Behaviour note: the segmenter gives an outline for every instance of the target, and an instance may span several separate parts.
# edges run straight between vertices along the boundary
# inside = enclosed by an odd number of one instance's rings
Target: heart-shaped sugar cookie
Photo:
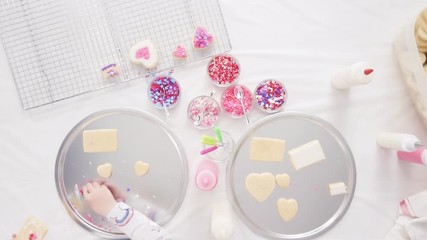
[[[145,67],[149,69],[151,69],[157,66],[158,62],[158,56],[157,51],[154,46],[154,45],[151,40],[148,39],[143,41],[139,42],[130,48],[129,55],[129,57],[130,61],[136,64],[141,64]]]
[[[282,188],[286,188],[289,187],[290,183],[290,176],[288,174],[284,173],[285,174],[276,175],[275,178],[277,185]]]
[[[135,167],[135,174],[138,176],[142,176],[148,173],[150,168],[150,165],[147,163],[141,161],[137,161],[135,164],[134,169]]]
[[[274,189],[276,184],[275,179],[275,177],[270,173],[264,173],[260,174],[254,173],[250,173],[246,178],[246,187],[249,192],[258,202],[262,202],[264,201],[270,196]]]
[[[293,218],[294,218],[298,210],[298,204],[296,200],[294,199],[279,198],[277,202],[278,211],[280,215],[285,221],[289,221]]]
[[[112,164],[110,163],[104,163],[106,164],[99,165],[97,168],[97,172],[100,177],[106,178],[110,178],[112,174]]]
[[[204,49],[208,47],[212,44],[214,39],[213,35],[208,32],[205,27],[199,26],[195,29],[193,43],[194,48],[199,49]]]
[[[181,45],[178,45],[172,53],[173,56],[178,59],[183,59],[187,57],[187,53],[185,47]]]

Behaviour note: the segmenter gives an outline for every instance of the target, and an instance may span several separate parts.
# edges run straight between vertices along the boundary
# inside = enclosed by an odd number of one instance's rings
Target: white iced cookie
[[[293,149],[288,152],[289,156],[294,168],[297,170],[299,170],[303,168],[314,164],[320,161],[325,159],[325,156],[322,148],[318,140],[314,140],[305,144]]]
[[[253,137],[250,146],[250,159],[257,161],[270,161],[275,162],[282,161],[284,157],[285,147],[285,141],[280,139]]]
[[[149,164],[142,161],[137,161],[135,164],[134,168],[135,172],[135,173],[137,176],[141,176],[145,175],[149,172],[150,166]]]
[[[130,61],[136,64],[141,64],[146,68],[151,69],[157,66],[158,62],[158,54],[151,40],[147,39],[138,43],[131,47],[129,54]]]
[[[277,202],[277,205],[278,211],[280,215],[285,221],[289,221],[294,218],[296,214],[298,211],[298,204],[296,200],[294,199],[279,198]]]
[[[117,151],[117,129],[98,129],[94,130],[87,130],[83,131],[83,148],[84,152],[92,153],[99,152],[110,152]]]
[[[112,174],[112,164],[110,163],[104,163],[106,164],[99,165],[97,168],[97,172],[100,177],[106,178],[110,178]]]
[[[342,194],[346,194],[347,192],[347,186],[342,182],[335,182],[337,183],[333,183],[329,184],[329,192],[331,196],[339,195]]]
[[[275,177],[270,173],[260,173],[262,174],[254,173],[250,173],[246,178],[246,187],[249,192],[258,202],[262,202],[266,200],[272,193],[274,189],[276,184]]]
[[[285,174],[279,174],[275,176],[275,179],[278,186],[282,188],[286,188],[289,187],[290,183],[290,176],[288,174],[284,173]]]
[[[20,230],[17,234],[15,239],[18,240],[28,240],[32,239],[43,240],[48,231],[48,227],[42,222],[34,217],[29,217],[24,224]]]

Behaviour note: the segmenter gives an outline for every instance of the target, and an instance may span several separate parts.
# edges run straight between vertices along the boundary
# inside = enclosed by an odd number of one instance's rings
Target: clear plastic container
[[[198,96],[191,101],[189,105],[187,110],[187,114],[194,127],[200,129],[208,129],[214,127],[216,123],[220,117],[221,109],[219,104],[216,100],[211,97],[207,96]]]
[[[229,133],[224,131],[221,131],[222,139],[221,144],[215,151],[211,151],[205,155],[211,160],[217,162],[223,162],[228,160],[231,156],[234,150],[234,148],[235,144],[233,139]],[[204,150],[205,149],[210,147],[212,146],[207,145],[203,145]]]
[[[409,92],[409,95],[422,121],[423,125],[427,128],[427,95],[425,94],[427,91],[427,78],[423,68],[423,64],[420,57],[415,38],[415,24],[419,14],[407,24],[397,38],[394,45],[398,60],[400,66],[403,74],[403,78]]]

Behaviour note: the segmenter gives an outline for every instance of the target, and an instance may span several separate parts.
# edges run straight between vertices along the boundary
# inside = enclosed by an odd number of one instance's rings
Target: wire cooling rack
[[[9,63],[23,108],[29,109],[121,83],[202,59],[217,54],[232,50],[218,0],[48,0],[0,0],[0,38]],[[128,51],[133,44],[149,38],[155,44],[159,54],[159,63],[155,69],[149,70],[131,63],[128,57]],[[196,26],[203,26],[216,37],[210,49],[196,50],[192,48],[192,37]],[[120,73],[116,78],[104,79],[101,74],[101,68],[113,63],[119,65]],[[188,56],[186,60],[177,60],[171,55],[177,44],[182,44],[187,48]]]

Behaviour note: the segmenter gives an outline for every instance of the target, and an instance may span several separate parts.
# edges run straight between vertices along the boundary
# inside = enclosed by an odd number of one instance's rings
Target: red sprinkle
[[[367,75],[371,74],[374,70],[372,69],[365,69],[364,72],[365,75]]]
[[[29,239],[27,240],[37,240],[37,235],[35,233],[31,233],[29,236]]]
[[[208,65],[208,74],[215,85],[225,87],[231,85],[236,82],[238,77],[240,73],[240,66],[237,60],[233,57],[229,55],[217,55],[211,59]]]

